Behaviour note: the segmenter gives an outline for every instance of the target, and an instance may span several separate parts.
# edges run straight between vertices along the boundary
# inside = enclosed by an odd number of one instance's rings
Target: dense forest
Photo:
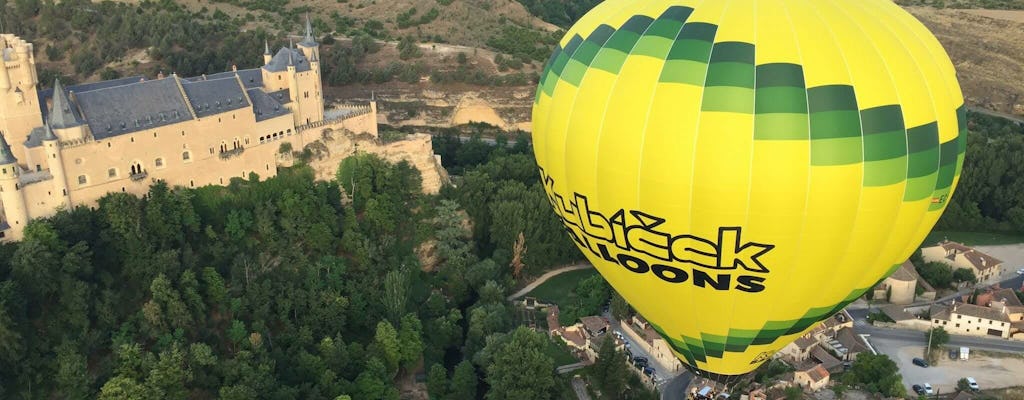
[[[520,280],[581,258],[546,203],[527,140],[493,148],[476,139],[465,145],[441,137],[436,146],[461,178],[434,197],[419,194],[419,173],[405,162],[393,165],[366,153],[351,157],[339,165],[337,183],[314,181],[312,171],[302,166],[280,170],[278,176],[265,180],[235,178],[228,187],[172,188],[158,182],[143,198],[121,193],[108,194],[95,208],[78,207],[28,225],[24,241],[0,246],[0,399],[397,399],[416,377],[425,375],[432,399],[566,398],[572,392],[566,378],[554,374],[556,345],[544,334],[522,327],[505,296],[514,284],[512,260],[525,264]],[[623,389],[639,383],[627,373],[610,393],[632,393],[619,398],[647,398],[651,391]],[[418,249],[431,243],[435,251],[431,265],[422,264]],[[525,254],[513,246],[521,233],[525,239]]]
[[[968,116],[970,130],[965,161],[958,187],[945,213],[936,226],[937,230],[948,230],[1015,233],[1024,232],[1024,182],[1024,126],[1006,119],[970,112]]]

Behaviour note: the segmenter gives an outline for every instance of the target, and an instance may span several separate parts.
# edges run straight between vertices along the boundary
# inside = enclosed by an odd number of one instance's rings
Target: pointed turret
[[[292,66],[294,65],[293,54],[294,48],[294,44],[290,38],[289,42],[288,57],[288,66]]]
[[[59,81],[59,79],[55,79],[53,90],[53,95],[52,106],[50,111],[49,120],[51,126],[60,129],[76,126],[80,124],[71,107],[72,106]]]
[[[265,40],[265,51],[263,55],[264,62],[264,66],[270,63],[272,59],[272,54],[271,54],[268,41]]]
[[[5,138],[0,134],[0,165],[4,165],[13,164],[17,161],[12,152]]]
[[[317,43],[314,37],[310,19],[307,13],[306,15],[305,28],[305,35],[302,42],[299,44],[309,47],[317,46]]]
[[[45,141],[51,141],[58,140],[57,136],[54,133],[52,129],[49,124],[45,123],[44,122],[44,127],[43,125],[44,132],[42,140]]]

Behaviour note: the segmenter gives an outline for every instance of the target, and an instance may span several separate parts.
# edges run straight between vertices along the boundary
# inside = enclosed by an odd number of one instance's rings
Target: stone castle
[[[320,179],[332,179],[339,161],[357,151],[375,153],[390,161],[407,160],[421,172],[424,192],[436,192],[447,176],[433,152],[430,135],[417,134],[396,142],[383,143],[378,136],[376,103],[324,108],[319,48],[307,18],[304,39],[272,54],[266,46],[263,67],[188,78],[161,75],[152,80],[139,76],[66,87],[55,81],[52,89],[39,90],[32,44],[12,34],[0,34],[3,64],[0,70],[0,241],[20,240],[25,226],[32,218],[42,218],[79,205],[92,206],[107,193],[120,191],[144,196],[153,181],[162,180],[172,186],[193,187],[228,184],[232,178],[247,178],[253,172],[263,179],[276,176],[278,166],[289,166],[295,161],[288,149],[313,149],[316,156],[310,163]]]

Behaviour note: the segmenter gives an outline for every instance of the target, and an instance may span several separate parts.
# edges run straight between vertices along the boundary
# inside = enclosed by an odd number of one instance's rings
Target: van
[[[929,366],[927,362],[924,359],[920,358],[913,358],[912,363],[915,365],[926,368]]]
[[[969,347],[960,347],[960,360],[965,361],[969,360],[969,354],[970,352]]]

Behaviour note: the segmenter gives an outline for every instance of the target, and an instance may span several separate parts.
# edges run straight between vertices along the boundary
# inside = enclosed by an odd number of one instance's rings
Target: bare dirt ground
[[[1024,15],[1022,11],[937,9],[928,7],[905,7],[908,11],[924,23],[936,36],[945,48],[956,66],[966,100],[969,105],[1017,115],[1024,115],[1024,70],[1024,25],[1019,17]]]
[[[996,281],[1001,281],[1018,276],[1015,271],[1020,268],[1024,267],[1024,244],[1012,244],[1010,245],[982,246],[975,246],[977,250],[1003,261],[1002,271],[1000,276]]]
[[[977,354],[972,352],[970,361],[953,361],[943,356],[936,365],[924,368],[911,364],[913,358],[922,356],[924,346],[905,346],[902,342],[878,339],[872,339],[871,343],[879,352],[888,355],[898,366],[908,393],[912,393],[911,386],[915,384],[930,383],[934,389],[942,393],[950,393],[955,392],[957,380],[969,376],[975,378],[982,389],[990,389],[1020,385],[1024,372],[1024,359],[1010,355],[1003,358]]]

